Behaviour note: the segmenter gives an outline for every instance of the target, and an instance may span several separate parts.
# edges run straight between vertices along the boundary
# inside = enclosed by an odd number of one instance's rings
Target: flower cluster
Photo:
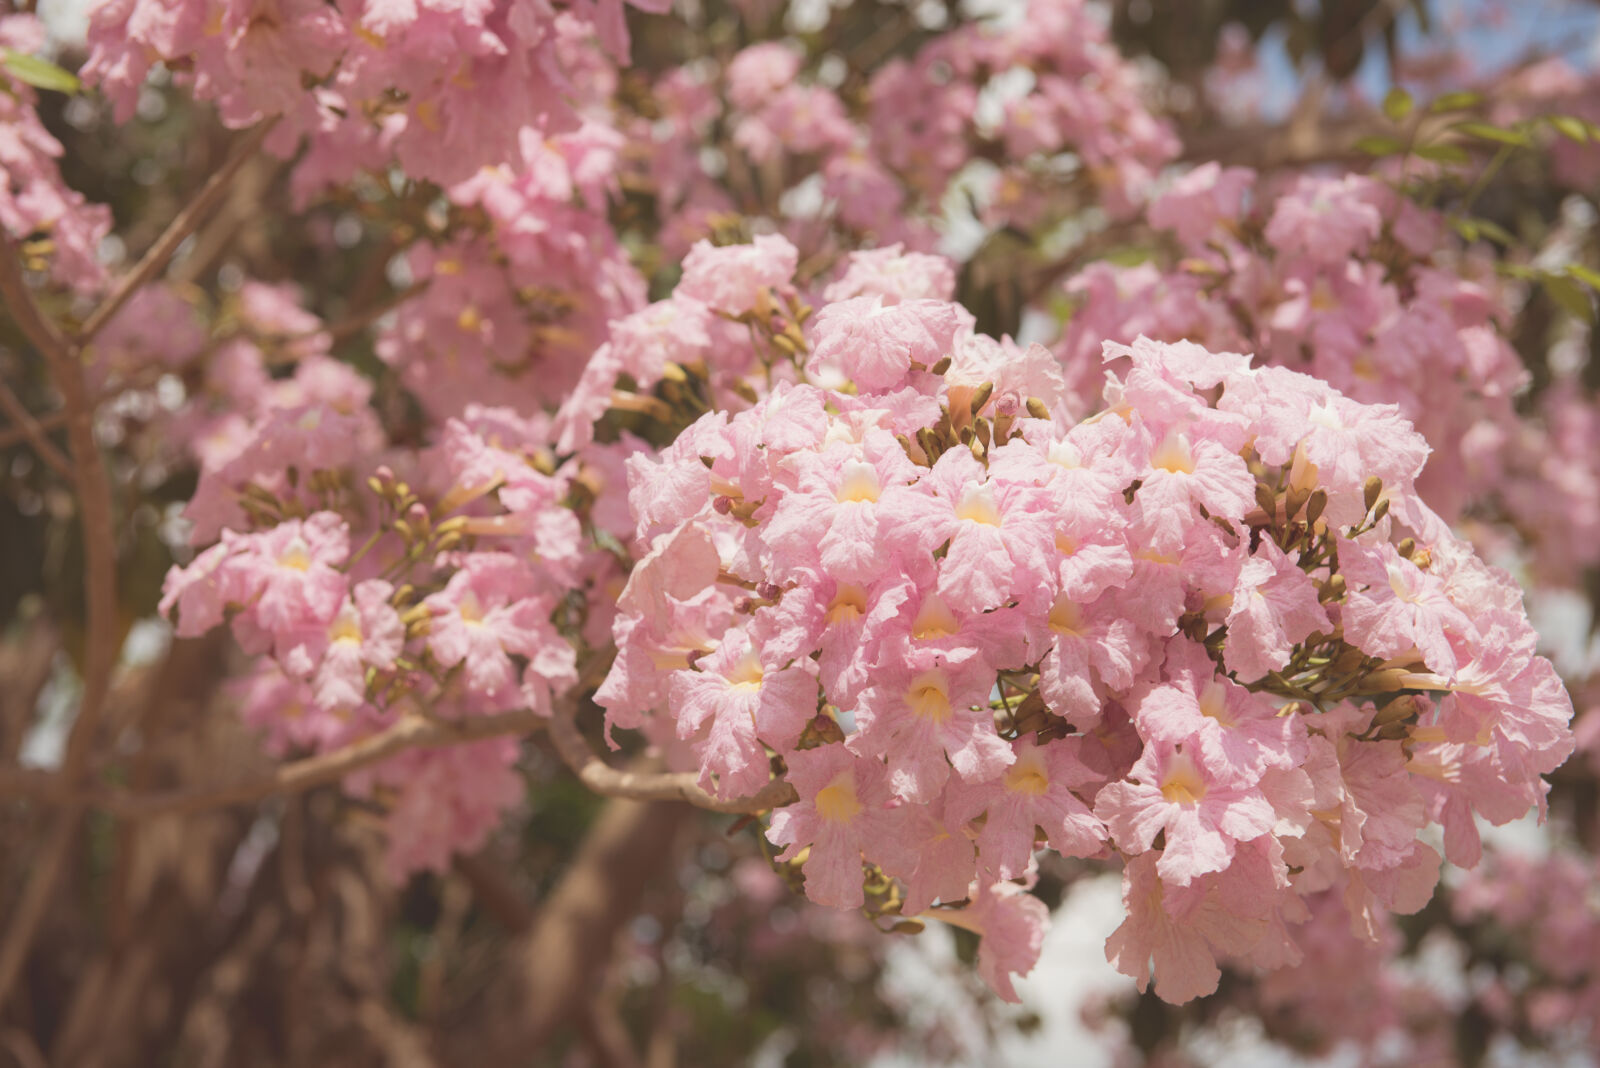
[[[563,603],[576,592],[587,602],[590,587],[616,584],[613,558],[588,551],[584,514],[572,506],[577,480],[583,480],[591,507],[603,500],[602,480],[577,461],[556,469],[547,446],[549,420],[524,420],[508,410],[473,408],[443,424],[438,441],[404,460],[414,471],[416,488],[383,466],[369,482],[376,503],[327,477],[311,478],[325,507],[309,513],[290,475],[283,496],[259,478],[238,489],[220,485],[217,496],[238,506],[215,544],[167,576],[161,610],[175,616],[179,636],[195,636],[226,622],[245,651],[262,657],[240,696],[245,720],[263,729],[274,749],[331,750],[416,718],[456,722],[524,710],[548,716],[554,699],[577,683],[575,643],[583,643],[585,620],[570,618]],[[347,778],[346,788],[357,795],[381,794],[389,800],[389,867],[399,877],[418,867],[443,868],[452,852],[475,847],[521,794],[515,738],[504,736],[438,749],[419,749]],[[602,638],[611,617],[599,609],[589,627]],[[352,522],[367,539],[352,552]]]
[[[1182,175],[1148,208],[1148,223],[1171,234],[1175,255],[1130,267],[1095,262],[1066,282],[1079,307],[1057,345],[1073,388],[1088,399],[1098,388],[1100,342],[1107,338],[1127,342],[1140,335],[1256,354],[1261,360],[1315,375],[1362,403],[1394,403],[1435,450],[1419,485],[1430,505],[1451,522],[1488,520],[1473,536],[1502,541],[1507,525],[1539,548],[1538,566],[1544,578],[1564,583],[1596,560],[1600,522],[1600,489],[1579,457],[1593,447],[1594,422],[1569,388],[1539,398],[1540,417],[1531,419],[1518,408],[1531,377],[1506,333],[1518,294],[1495,276],[1483,250],[1453,248],[1442,215],[1419,207],[1377,178],[1351,174],[1338,177],[1303,176],[1274,191],[1247,169],[1206,163]]]
[[[574,132],[547,138],[525,128],[515,166],[486,167],[446,192],[452,207],[452,223],[431,241],[413,244],[405,260],[415,284],[426,288],[403,305],[379,337],[377,351],[436,420],[459,414],[476,399],[492,396],[524,413],[551,406],[570,393],[579,369],[607,336],[607,323],[637,309],[645,300],[644,281],[624,255],[605,216],[621,139],[612,129],[589,123]]]
[[[89,204],[82,195],[64,184],[57,162],[64,149],[38,119],[35,90],[0,64],[0,176],[0,230],[14,242],[24,243],[23,254],[30,264],[48,272],[56,282],[79,291],[93,291],[105,283],[105,271],[98,258],[99,246],[111,229],[111,213],[105,206]],[[44,26],[32,15],[8,15],[0,19],[0,55],[14,52],[25,56],[40,51],[45,41]]]
[[[1102,413],[1075,424],[1058,406],[1067,386],[1049,355],[974,335],[966,312],[938,299],[870,296],[826,304],[764,373],[773,384],[754,403],[701,416],[658,455],[627,461],[640,558],[618,603],[616,660],[598,695],[612,725],[689,743],[704,786],[721,797],[748,795],[782,774],[800,797],[773,814],[769,836],[800,869],[814,902],[886,913],[943,915],[987,933],[985,974],[1007,995],[1007,974],[1029,968],[1045,913],[1024,893],[1039,841],[1066,857],[1124,856],[1128,919],[1107,945],[1114,964],[1176,1002],[1214,990],[1221,958],[1272,970],[1301,959],[1292,930],[1308,916],[1302,897],[1338,889],[1354,925],[1375,937],[1383,911],[1413,912],[1429,899],[1441,859],[1417,832],[1438,823],[1452,863],[1477,862],[1475,813],[1499,824],[1543,804],[1545,774],[1571,751],[1570,702],[1548,662],[1538,657],[1515,584],[1477,559],[1420,500],[1414,486],[1429,449],[1393,407],[1362,404],[1309,377],[1185,343],[1104,347],[1126,372],[1107,376]],[[752,250],[705,251],[758,287],[721,314],[767,319],[786,304]]]
[[[237,129],[274,115],[285,118],[272,143],[284,155],[292,154],[303,136],[312,140],[299,180],[302,185],[345,180],[355,172],[397,161],[410,175],[447,184],[465,180],[479,167],[514,160],[524,128],[553,132],[577,126],[579,105],[604,89],[583,76],[591,65],[582,55],[595,37],[614,55],[625,58],[628,44],[621,0],[593,0],[563,8],[514,0],[408,0],[399,3],[361,0],[333,5],[322,0],[110,0],[93,8],[89,29],[90,55],[83,74],[114,101],[120,121],[131,116],[152,64],[164,63],[190,85],[196,98],[214,101],[224,122]]]
[[[1104,23],[1085,0],[1032,0],[1013,22],[967,22],[933,38],[916,53],[858,73],[866,82],[864,93],[844,93],[824,56],[807,53],[799,40],[763,40],[741,51],[720,69],[699,63],[670,71],[653,85],[650,106],[624,127],[635,150],[633,186],[654,192],[666,253],[675,257],[734,213],[768,217],[807,254],[849,252],[865,238],[929,249],[938,241],[946,194],[978,158],[999,164],[981,183],[987,224],[1035,226],[1066,199],[1096,200],[1122,212],[1141,201],[1154,173],[1177,153],[1176,137],[1146,106],[1138,73],[1110,44]],[[721,130],[729,131],[724,150],[708,158],[698,151]]]

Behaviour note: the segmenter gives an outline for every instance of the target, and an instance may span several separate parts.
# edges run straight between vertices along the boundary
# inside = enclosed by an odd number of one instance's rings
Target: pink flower
[[[939,566],[938,592],[948,600],[974,612],[993,609],[1019,596],[1035,596],[1049,585],[1056,561],[1051,517],[1041,509],[1047,498],[1032,486],[993,479],[967,449],[953,449],[940,457],[922,483],[932,491],[937,503],[930,516],[934,541],[948,541],[948,552]]]
[[[831,745],[792,753],[786,758],[790,778],[802,800],[773,812],[767,836],[774,844],[785,846],[778,860],[792,860],[807,846],[810,853],[802,865],[807,896],[816,903],[837,908],[859,908],[864,901],[862,855],[894,857],[903,852],[899,837],[903,823],[903,811],[891,807],[883,764],[875,759],[857,757],[842,745]]]
[[[359,797],[383,787],[394,793],[385,824],[388,840],[385,862],[390,878],[399,883],[418,871],[446,872],[454,854],[477,851],[508,810],[524,798],[525,783],[515,767],[520,748],[516,737],[504,736],[458,745],[412,749],[373,767],[346,777],[346,788]]]
[[[826,305],[811,322],[812,348],[806,364],[807,373],[817,377],[832,368],[865,393],[889,392],[906,383],[915,368],[927,369],[955,350],[957,337],[972,328],[972,317],[958,305],[934,300],[911,300],[888,304],[880,296],[863,296]]]
[[[996,882],[982,887],[966,911],[971,924],[982,936],[978,957],[979,974],[996,994],[1006,1001],[1020,1003],[1011,979],[1012,975],[1022,976],[1030,973],[1038,960],[1049,923],[1049,912],[1044,903],[1013,882]]]
[[[1197,743],[1149,742],[1127,781],[1113,782],[1102,789],[1096,799],[1095,812],[1106,824],[1119,848],[1133,855],[1149,850],[1157,834],[1164,831],[1166,844],[1157,867],[1162,880],[1177,886],[1188,886],[1197,876],[1226,869],[1238,844],[1271,832],[1278,818],[1264,794],[1256,786],[1233,783],[1224,770],[1211,767]]]
[[[1218,441],[1176,426],[1164,429],[1145,428],[1149,461],[1132,505],[1142,533],[1156,552],[1171,552],[1184,545],[1186,529],[1199,522],[1196,508],[1203,507],[1213,516],[1239,520],[1254,506],[1254,482],[1242,457]]]
[[[872,429],[865,434],[858,449],[838,444],[818,454],[797,456],[797,488],[782,497],[765,532],[766,542],[781,555],[782,563],[775,569],[780,576],[797,566],[810,568],[844,582],[860,584],[876,580],[897,555],[917,556],[936,547],[937,530],[929,524],[938,508],[926,489],[916,483],[919,471],[888,432]]]
[[[1106,829],[1073,790],[1102,780],[1082,764],[1070,739],[1042,743],[1020,738],[1012,743],[1015,760],[998,779],[979,784],[953,783],[947,790],[949,818],[955,823],[965,823],[986,812],[988,817],[978,836],[979,857],[985,872],[1000,880],[1021,876],[1027,871],[1033,856],[1035,828],[1043,828],[1050,847],[1064,856],[1093,856],[1101,850]]]
[[[548,712],[551,687],[561,688],[576,681],[575,658],[572,648],[547,621],[553,606],[549,598],[537,592],[535,576],[524,562],[504,553],[480,552],[467,555],[441,592],[429,596],[423,602],[433,614],[427,647],[446,669],[464,664],[467,693],[483,700],[491,709],[511,708],[525,699]],[[510,658],[513,653],[528,658],[527,685],[519,688],[518,670]]]
[[[1255,180],[1256,174],[1248,168],[1222,166],[1215,162],[1207,162],[1185,173],[1152,202],[1148,210],[1149,221],[1154,226],[1173,230],[1184,245],[1194,249],[1200,248],[1220,223],[1236,221],[1242,213],[1245,199]]]
[[[252,600],[243,620],[269,635],[287,637],[302,627],[330,624],[344,601],[348,585],[346,576],[337,569],[349,555],[349,531],[344,519],[332,513],[319,512],[304,520],[288,520],[267,531],[238,538],[231,558],[226,566],[239,572],[237,591]]]
[[[405,627],[389,601],[394,589],[387,581],[371,580],[357,584],[332,621],[324,627],[310,628],[284,658],[287,671],[311,677],[315,704],[322,709],[352,708],[366,701],[368,667],[384,672],[393,666],[405,643]]]
[[[696,751],[701,761],[701,785],[725,798],[755,793],[771,779],[763,741],[780,753],[791,750],[819,706],[814,663],[805,657],[784,668],[764,665],[758,651],[740,631],[730,631],[713,654],[697,659],[693,669],[673,673],[670,694],[680,739],[697,738]]]
[[[895,795],[913,802],[927,802],[944,786],[952,767],[967,782],[984,782],[998,775],[1015,760],[1009,745],[997,734],[988,704],[994,672],[971,650],[960,653],[924,652],[916,656],[883,656],[872,683],[860,698],[857,714],[860,731],[849,740],[852,748],[861,753],[887,757],[889,784]]]
[[[784,42],[770,41],[753,45],[739,52],[727,65],[725,73],[729,98],[738,109],[749,112],[758,108],[785,86],[793,82],[800,71],[801,56]]]
[[[1403,557],[1388,542],[1371,549],[1355,542],[1341,540],[1339,547],[1340,572],[1345,576],[1348,591],[1339,616],[1350,641],[1372,656],[1395,658],[1416,649],[1432,671],[1452,679],[1459,665],[1449,635],[1468,639],[1476,633],[1470,620],[1445,594],[1443,584]]]
[[[876,249],[854,251],[847,257],[845,272],[824,291],[824,300],[834,302],[867,296],[878,296],[887,304],[924,299],[949,302],[954,297],[956,282],[953,264],[945,257],[917,252],[906,252],[901,244],[896,244]]]
[[[1290,193],[1278,199],[1266,228],[1265,237],[1280,252],[1303,255],[1325,263],[1337,262],[1365,249],[1380,233],[1382,216],[1376,203],[1379,187],[1373,179],[1362,175],[1348,174],[1338,178],[1301,176]]]
[[[1164,905],[1164,897],[1171,892],[1157,871],[1158,855],[1146,854],[1129,858],[1123,871],[1123,902],[1128,916],[1106,942],[1106,958],[1119,972],[1134,978],[1141,993],[1149,987],[1153,967],[1157,994],[1170,1004],[1178,1004],[1215,992],[1221,974],[1204,934],[1171,918]]]
[[[734,316],[756,308],[760,289],[776,290],[788,285],[798,263],[798,252],[787,239],[779,235],[756,236],[752,244],[716,247],[704,241],[697,242],[683,262],[683,274],[674,296],[692,298],[723,314]]]
[[[1241,568],[1226,621],[1229,636],[1223,652],[1226,665],[1242,679],[1250,682],[1284,666],[1289,661],[1294,645],[1316,632],[1330,632],[1332,625],[1318,599],[1317,587],[1309,575],[1287,558],[1270,537],[1265,537]]]
[[[1215,665],[1202,648],[1180,637],[1170,643],[1161,672],[1167,683],[1150,689],[1139,699],[1134,715],[1142,734],[1153,739],[1178,745],[1196,739],[1206,767],[1220,770],[1240,784],[1256,783],[1267,768],[1292,769],[1305,762],[1306,730],[1300,715],[1279,716],[1277,707],[1218,674]]]

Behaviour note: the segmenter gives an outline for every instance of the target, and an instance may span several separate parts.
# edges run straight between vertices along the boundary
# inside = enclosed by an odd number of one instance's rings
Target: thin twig
[[[19,436],[26,439],[41,459],[65,478],[71,480],[75,477],[72,468],[66,457],[46,436],[46,428],[29,411],[8,385],[0,381],[0,407],[15,425],[15,430],[0,435],[0,448]]]
[[[34,430],[30,429],[20,418],[16,418],[17,426],[4,430],[0,430],[0,448],[7,448],[22,441],[36,442],[35,434],[47,433],[63,426],[65,422],[65,414],[58,410],[32,420]],[[45,444],[66,462],[64,458],[47,439]],[[65,475],[70,478],[71,474],[69,465]],[[0,399],[0,404],[7,403]]]
[[[80,345],[87,344],[140,288],[162,270],[175,251],[221,200],[234,176],[257,152],[263,142],[279,121],[280,116],[273,116],[262,121],[234,145],[222,167],[211,176],[193,200],[180,211],[130,272],[121,278],[111,292],[90,315],[76,334]]]
[[[576,726],[574,702],[557,702],[549,723],[550,737],[563,761],[590,790],[606,796],[639,800],[681,800],[695,806],[717,812],[747,814],[756,813],[796,802],[799,795],[786,780],[775,780],[748,798],[719,799],[700,787],[694,773],[642,773],[623,771],[606,764],[592,751]]]

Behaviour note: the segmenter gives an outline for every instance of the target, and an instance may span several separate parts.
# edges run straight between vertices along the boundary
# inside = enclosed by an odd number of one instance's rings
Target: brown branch
[[[60,769],[61,780],[70,790],[80,782],[99,724],[119,648],[115,538],[111,485],[94,436],[93,409],[82,366],[79,345],[63,337],[40,310],[23,278],[18,257],[8,239],[0,239],[0,290],[24,334],[43,353],[62,401],[84,546],[86,637],[82,694]],[[74,803],[57,813],[43,857],[36,864],[0,943],[0,1006],[5,1003],[22,967],[83,813],[83,805]]]
[[[541,904],[531,929],[511,943],[506,973],[488,987],[458,1022],[437,1032],[443,1049],[438,1059],[445,1064],[510,1064],[547,1051],[547,1044],[558,1031],[577,1025],[585,1004],[598,995],[613,957],[617,931],[636,913],[648,889],[670,872],[680,830],[689,822],[690,811],[682,806],[644,804],[615,798],[606,803],[559,882]]]
[[[545,720],[527,709],[511,712],[456,721],[438,720],[414,714],[404,716],[389,728],[341,748],[286,764],[263,776],[233,784],[182,789],[150,794],[133,794],[122,792],[73,798],[126,818],[141,819],[257,802],[270,797],[295,794],[337,781],[352,772],[385,759],[407,748],[454,745],[507,734],[523,734],[538,728]]]
[[[701,809],[733,814],[753,814],[796,802],[799,796],[786,780],[775,780],[751,797],[720,799],[699,787],[695,773],[642,773],[613,768],[595,755],[576,727],[573,702],[561,702],[548,720],[526,709],[451,722],[409,714],[383,731],[342,748],[283,765],[261,777],[237,783],[142,794],[129,792],[87,793],[73,790],[59,774],[23,769],[0,769],[0,796],[24,797],[44,802],[93,807],[123,818],[140,819],[257,802],[270,797],[298,793],[338,780],[353,771],[413,747],[459,744],[510,733],[526,733],[548,725],[552,741],[563,761],[591,791],[605,796],[645,801],[682,801]]]
[[[193,200],[178,213],[131,271],[120,279],[112,291],[90,315],[77,333],[78,344],[87,344],[140,288],[161,271],[178,247],[219,203],[235,175],[253,157],[281,117],[272,116],[259,123],[235,144],[226,161],[207,181]]]
[[[521,934],[532,926],[534,913],[512,885],[506,874],[482,853],[473,855],[457,854],[453,863],[454,870],[466,881],[479,905],[510,933]]]
[[[638,800],[679,800],[710,811],[745,814],[755,813],[797,802],[798,794],[786,780],[774,780],[756,794],[746,798],[720,799],[701,788],[694,773],[643,773],[624,771],[606,764],[592,751],[575,724],[576,705],[572,702],[558,702],[549,722],[550,736],[562,760],[590,790],[606,796]]]

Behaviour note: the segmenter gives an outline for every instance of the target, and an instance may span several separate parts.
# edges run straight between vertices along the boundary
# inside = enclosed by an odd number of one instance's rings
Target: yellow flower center
[[[303,572],[308,570],[312,562],[308,545],[301,539],[296,537],[286,548],[278,559],[279,565],[289,569]]]
[[[352,612],[341,612],[330,627],[330,640],[336,642],[344,641],[360,643],[363,638],[359,618]]]
[[[815,804],[817,812],[826,822],[849,823],[859,815],[863,807],[857,797],[853,779],[849,772],[844,772],[816,795]]]
[[[956,507],[956,515],[958,519],[994,527],[1001,527],[1001,518],[992,488],[987,485],[967,487],[963,492]]]
[[[1203,715],[1214,720],[1227,727],[1234,724],[1227,708],[1226,691],[1220,681],[1214,680],[1205,685],[1200,693],[1198,702],[1200,711]]]
[[[1041,796],[1049,789],[1049,778],[1042,761],[1036,752],[1029,752],[1020,757],[1005,774],[1003,779],[1006,789],[1013,792],[1034,796]]]
[[[732,688],[746,692],[752,692],[759,689],[764,677],[763,669],[753,649],[747,651],[729,673],[728,678]]]
[[[959,632],[960,625],[952,610],[948,606],[937,594],[929,594],[923,601],[912,623],[912,637],[918,640],[933,640],[953,636]]]
[[[1161,785],[1161,792],[1167,801],[1179,804],[1191,805],[1199,802],[1206,795],[1206,786],[1203,778],[1189,757],[1185,754],[1180,753],[1175,755]]]
[[[1084,624],[1080,607],[1065,595],[1060,595],[1054,601],[1048,616],[1048,624],[1053,632],[1066,637],[1082,636]]]
[[[1152,453],[1151,462],[1154,467],[1173,473],[1191,474],[1196,469],[1189,440],[1183,434],[1169,431]]]
[[[842,479],[836,494],[836,500],[841,503],[856,502],[876,502],[879,498],[880,486],[876,470],[869,464],[857,461],[853,461],[845,464],[842,470]]]
[[[825,612],[825,620],[830,624],[854,622],[864,615],[867,607],[867,595],[865,589],[859,586],[840,583]]]
[[[948,683],[940,671],[927,671],[916,677],[906,692],[905,699],[914,716],[940,725],[949,719],[952,711],[948,691]]]

